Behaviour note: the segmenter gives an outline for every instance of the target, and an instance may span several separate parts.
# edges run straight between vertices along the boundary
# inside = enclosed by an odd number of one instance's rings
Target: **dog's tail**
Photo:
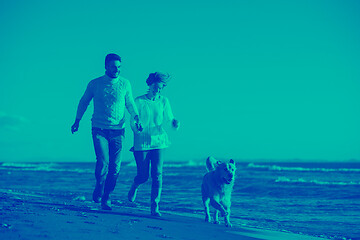
[[[206,167],[208,172],[213,171],[217,168],[216,167],[219,163],[219,161],[214,158],[215,157],[209,156],[206,160]]]

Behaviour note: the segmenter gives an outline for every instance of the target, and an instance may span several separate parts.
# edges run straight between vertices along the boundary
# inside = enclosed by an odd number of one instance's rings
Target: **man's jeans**
[[[150,167],[150,161],[151,163],[151,176],[152,180],[151,199],[151,211],[158,211],[158,205],[160,201],[161,196],[162,184],[162,178],[163,162],[162,149],[153,149],[155,150],[143,151],[134,151],[134,155],[137,166],[137,175],[134,179],[134,183],[135,187],[139,187],[139,186],[147,181],[149,177]]]
[[[108,129],[92,128],[92,133],[95,152],[97,161],[95,170],[96,184],[96,189],[100,190],[99,194],[104,200],[109,198],[110,193],[114,191],[116,184],[117,178],[119,174],[121,161],[121,153],[125,130],[124,129],[116,130]]]

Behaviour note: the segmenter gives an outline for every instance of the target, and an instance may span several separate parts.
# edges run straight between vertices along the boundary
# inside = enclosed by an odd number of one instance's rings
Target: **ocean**
[[[238,162],[234,190],[232,196],[231,219],[234,227],[251,227],[321,237],[328,239],[340,239],[345,240],[360,239],[360,163],[282,163]],[[12,163],[2,162],[0,166],[0,191],[7,194],[26,195],[39,195],[44,197],[55,198],[62,202],[75,201],[82,206],[95,206],[91,199],[92,192],[95,184],[94,171],[95,163]],[[163,174],[163,191],[160,206],[160,211],[202,218],[204,217],[200,188],[203,176],[206,172],[205,161],[201,162],[194,161],[186,162],[175,162],[165,163]],[[123,162],[115,191],[112,196],[112,201],[114,208],[140,208],[149,210],[150,201],[151,179],[140,188],[135,204],[127,201],[127,193],[136,173],[136,165],[132,162]]]

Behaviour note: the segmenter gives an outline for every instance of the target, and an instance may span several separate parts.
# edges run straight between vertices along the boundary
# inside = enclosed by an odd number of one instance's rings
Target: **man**
[[[107,210],[111,210],[110,194],[114,191],[117,179],[120,170],[122,143],[123,145],[125,120],[125,106],[130,114],[137,128],[141,131],[141,126],[139,122],[138,111],[134,102],[130,82],[126,79],[120,76],[121,58],[115,54],[108,54],[105,59],[105,75],[90,81],[83,96],[80,101],[77,110],[76,119],[71,128],[72,133],[78,131],[79,123],[89,104],[93,98],[94,110],[92,117],[92,134],[96,158],[96,166],[95,170],[96,184],[93,194],[93,200],[98,203],[101,202],[102,209]]]

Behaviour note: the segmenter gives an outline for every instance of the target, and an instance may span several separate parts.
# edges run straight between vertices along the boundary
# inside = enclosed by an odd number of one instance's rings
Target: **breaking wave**
[[[350,186],[359,185],[360,187],[360,182],[331,182],[315,180],[307,180],[302,178],[294,179],[290,179],[286,177],[278,177],[275,181],[275,182],[286,183],[302,183],[307,184],[326,185],[340,185],[345,186],[352,185]]]
[[[360,169],[356,168],[314,168],[294,167],[286,167],[274,165],[262,165],[251,163],[250,162],[247,166],[247,168],[264,170],[273,171],[289,171],[308,172],[360,172]]]
[[[72,172],[87,173],[91,173],[94,171],[89,169],[73,168],[64,168],[60,165],[62,164],[52,163],[0,163],[0,169],[3,170],[11,170],[32,171],[36,171],[57,172]]]

